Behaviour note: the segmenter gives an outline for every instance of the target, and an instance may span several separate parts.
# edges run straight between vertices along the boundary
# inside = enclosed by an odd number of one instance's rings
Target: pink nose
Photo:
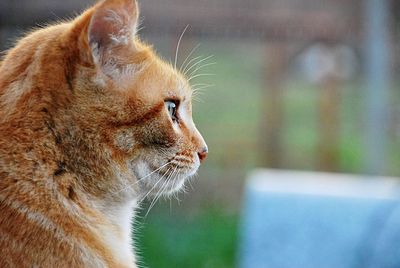
[[[198,155],[201,163],[202,162],[206,159],[206,158],[208,154],[208,149],[207,147],[203,147],[198,153]]]

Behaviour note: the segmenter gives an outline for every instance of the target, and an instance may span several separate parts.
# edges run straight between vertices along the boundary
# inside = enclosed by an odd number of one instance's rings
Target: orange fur
[[[151,47],[141,42],[135,33],[138,19],[138,8],[135,0],[105,0],[92,7],[74,20],[36,31],[21,40],[5,56],[0,65],[0,253],[0,267],[135,267],[135,258],[130,245],[129,219],[136,204],[142,198],[163,193],[169,194],[179,189],[187,178],[195,173],[207,152],[206,144],[191,120],[191,91],[187,80],[169,64],[165,63],[153,52]],[[177,106],[176,118],[169,113],[166,106],[172,100]]]

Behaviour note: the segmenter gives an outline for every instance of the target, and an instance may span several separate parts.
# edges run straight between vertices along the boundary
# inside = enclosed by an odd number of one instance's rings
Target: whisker
[[[200,89],[196,89],[192,91],[192,96],[196,96],[203,95],[205,92],[206,88],[198,88]]]
[[[197,67],[188,75],[191,76],[195,74],[195,73],[204,68],[209,66],[216,65],[216,62],[212,62],[210,63],[204,64]]]
[[[204,91],[198,90],[197,90],[192,93],[192,97],[196,97],[203,96],[204,95]]]
[[[182,66],[183,68],[188,60],[192,55],[200,46],[200,44],[197,44],[191,51],[187,56],[184,61],[181,65],[180,67],[181,73],[182,71]]]
[[[168,180],[165,180],[163,184],[161,186],[159,190],[151,202],[149,207],[144,217],[148,217],[147,216],[157,201],[160,195],[161,197],[163,190],[165,186],[168,182]]]
[[[191,66],[192,62],[195,62],[203,57],[204,56],[199,55],[201,56],[198,56],[193,58],[188,62],[187,63],[184,67],[183,71],[182,72],[183,75],[186,75],[187,71],[187,67],[188,68]]]
[[[173,167],[169,167],[158,180],[153,186],[150,191],[149,190],[145,197],[140,200],[143,201],[146,196],[147,196],[153,191],[160,181],[164,180],[163,179],[168,173],[172,168]]]
[[[178,57],[179,52],[180,44],[185,33],[189,26],[189,23],[184,29],[178,41],[176,50],[175,57],[174,69],[176,69],[176,68]]]
[[[192,190],[194,190],[193,183],[192,185],[191,178],[187,178],[189,179],[187,180],[189,185]]]
[[[200,60],[191,66],[189,69],[185,70],[184,75],[186,76],[189,72],[191,70],[197,66],[201,63],[214,57],[214,55],[210,55],[210,56],[204,58]]]
[[[154,206],[162,195],[165,189],[165,188],[168,184],[172,175],[176,172],[177,168],[177,166],[176,166],[173,172],[169,175],[164,183],[161,187],[159,191],[156,195],[156,196],[153,200],[146,214],[145,215],[146,218],[147,216],[150,211]]]
[[[145,26],[141,26],[137,28],[136,32],[138,33],[144,29],[145,29]]]
[[[196,99],[200,100],[200,96],[201,97],[204,95],[203,92],[194,92],[196,93],[192,94],[192,98],[195,99]]]
[[[215,76],[215,74],[211,74],[207,73],[205,74],[198,74],[193,76],[188,79],[189,82],[194,79],[199,77],[206,76]]]
[[[196,97],[200,96],[204,94],[204,90],[206,89],[198,89],[192,92],[192,97]]]
[[[195,102],[201,103],[205,103],[203,102],[205,101],[199,98],[195,97],[191,99]]]
[[[171,160],[170,162],[168,162],[155,170],[143,177],[137,180],[135,183],[136,184],[148,177],[155,173],[156,172],[163,168],[169,164],[173,163],[172,162]]]
[[[170,161],[148,174],[141,178],[137,180],[134,184],[135,185],[146,178],[147,178],[156,172],[160,170],[166,166],[172,163],[172,161]],[[117,190],[119,191],[114,192],[114,194],[118,194],[127,189],[128,187],[131,191],[132,189],[132,185],[128,184],[126,186],[121,189]]]
[[[196,97],[203,96],[205,92],[204,93],[203,89],[199,89],[201,90],[197,90],[193,92],[192,93],[192,97]]]
[[[178,166],[176,166],[170,177],[169,176],[168,180],[171,181],[171,178],[177,175],[178,170]]]
[[[188,192],[186,185],[185,184],[182,188],[181,192],[183,192],[183,195],[187,194]]]
[[[177,200],[178,204],[179,205],[180,205],[181,199],[180,201],[179,196],[177,192],[175,195],[174,193],[174,198]]]
[[[202,92],[202,90],[212,87],[216,86],[214,85],[203,85],[205,86],[200,86],[193,88],[192,89],[192,93],[201,92]]]
[[[173,177],[175,177],[171,180],[174,181],[175,181],[175,180],[178,176],[178,170],[174,170],[172,178]]]
[[[194,92],[194,94],[192,94],[192,98],[197,98],[205,94],[201,94],[204,92]]]
[[[145,199],[155,188],[158,184],[165,176],[169,171],[171,168],[170,166],[168,169],[160,178],[153,186],[150,191],[148,191],[146,195],[142,198],[140,200],[138,203],[140,203],[145,200]]]
[[[194,88],[198,86],[207,86],[211,84],[200,83],[195,84],[191,85],[192,88]]]
[[[204,100],[201,98],[197,96],[196,96],[191,99],[195,102],[204,103]]]

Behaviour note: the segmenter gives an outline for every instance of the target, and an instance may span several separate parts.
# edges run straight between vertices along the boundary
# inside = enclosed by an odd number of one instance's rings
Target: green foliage
[[[238,220],[236,216],[228,215],[216,209],[208,209],[188,218],[187,214],[175,215],[174,216],[158,211],[152,211],[140,224],[139,230],[140,236],[136,240],[139,250],[139,254],[145,267],[156,268],[188,267],[193,268],[215,268],[213,267],[223,268],[234,267],[235,256],[235,252],[237,245],[237,224]]]

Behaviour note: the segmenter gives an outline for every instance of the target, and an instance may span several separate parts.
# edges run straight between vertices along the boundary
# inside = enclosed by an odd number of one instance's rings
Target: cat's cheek
[[[130,167],[131,169],[134,173],[137,179],[138,178],[142,178],[151,173],[152,171],[149,166],[145,161],[137,161],[134,163],[130,163]],[[149,179],[151,179],[150,177]]]
[[[114,146],[118,149],[126,153],[128,153],[132,152],[134,148],[138,145],[136,141],[135,140],[133,131],[128,129],[124,129],[126,130],[119,130],[114,136]]]
[[[179,136],[171,125],[165,124],[161,124],[157,123],[155,124],[149,124],[143,127],[135,133],[135,140],[146,146],[153,147],[157,147],[170,148],[175,147],[179,140]]]

